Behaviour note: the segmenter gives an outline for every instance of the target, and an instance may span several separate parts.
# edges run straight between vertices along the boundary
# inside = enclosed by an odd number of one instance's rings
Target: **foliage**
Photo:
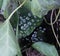
[[[51,1],[47,0],[16,0],[18,1],[12,0],[0,0],[0,8],[1,10],[0,14],[1,14],[5,17],[5,21],[4,22],[0,22],[0,56],[22,56],[21,52],[21,48],[19,48],[18,40],[19,38],[20,36],[20,38],[25,37],[31,34],[36,27],[37,27],[42,23],[44,15],[46,15],[48,12],[49,11],[53,9],[59,8],[60,6],[60,0],[49,0]],[[59,56],[57,51],[55,47],[52,45],[46,43],[40,42],[38,42],[32,45],[32,47],[36,49],[40,52],[41,52],[47,56]],[[16,27],[14,28],[18,28],[19,25],[19,29],[15,30],[16,31],[15,34],[13,28]],[[20,18],[19,15],[19,11],[20,13]],[[3,51],[4,53],[5,54],[2,53]],[[24,43],[19,43],[22,44]],[[20,7],[19,5],[20,3]]]
[[[36,49],[40,52],[41,52],[47,56],[59,56],[54,46],[43,42],[38,42],[32,45],[32,47]]]
[[[21,56],[21,53],[19,49],[18,43],[13,30],[11,25],[9,21],[6,20],[5,22],[0,24],[0,56],[17,56],[15,55]],[[4,52],[4,54],[1,53]],[[4,35],[3,36],[3,34],[4,34]]]

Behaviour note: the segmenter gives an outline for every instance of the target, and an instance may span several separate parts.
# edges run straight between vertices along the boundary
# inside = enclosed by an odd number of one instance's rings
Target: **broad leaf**
[[[24,15],[22,17],[20,17],[20,23],[19,26],[20,26],[20,33],[19,33],[21,37],[25,37],[25,36],[28,36],[29,34],[31,34],[36,27],[39,26],[41,23],[42,22],[43,18],[42,18],[44,15],[46,15],[49,10],[51,10],[51,9],[59,8],[60,7],[60,3],[59,2],[60,2],[60,0],[27,0],[26,3],[24,4],[24,8],[22,8],[23,10],[22,11],[20,10],[20,13]],[[27,14],[29,14],[26,11],[28,11],[28,10],[31,11],[33,15],[37,16],[37,18],[34,18],[32,16],[31,17],[26,16],[29,20],[26,20],[26,18],[23,17]],[[24,0],[17,0],[20,1],[21,3],[24,2]],[[32,20],[34,20],[34,22],[32,23]],[[29,22],[31,25],[28,25]],[[26,8],[28,8],[26,9]],[[27,9],[29,9],[27,10]],[[38,18],[38,17],[40,17]],[[25,12],[24,12],[25,11]],[[21,12],[22,12],[22,13]],[[32,17],[32,18],[31,17]],[[24,26],[25,25],[25,26]]]
[[[48,11],[52,9],[59,8],[60,6],[60,0],[27,0],[26,5],[25,3],[25,7],[32,11],[33,15],[35,15],[41,18],[42,17],[47,14]]]
[[[47,14],[49,10],[56,9],[54,8],[59,8],[60,4],[60,2],[59,4],[60,0],[35,0],[37,1],[33,0],[31,2],[31,10],[33,14],[41,18],[43,16]]]
[[[11,25],[9,21],[5,21],[4,23],[0,24],[0,56],[17,56],[15,55],[19,56],[22,56],[20,51],[18,43],[15,35]]]
[[[20,14],[21,12],[19,23],[20,21],[19,26],[19,32],[20,38],[23,37],[25,37],[31,34],[35,28],[41,24],[42,20],[41,18],[34,16],[33,16],[31,12],[26,9],[27,8],[22,7],[20,10]],[[25,9],[25,10],[24,11],[24,9]],[[22,13],[22,11],[23,11],[23,12]],[[41,19],[41,20],[40,21],[40,19]]]
[[[38,42],[32,45],[33,49],[34,48],[38,51],[43,53],[44,55],[49,56],[59,56],[57,51],[55,47],[52,45],[42,42]]]

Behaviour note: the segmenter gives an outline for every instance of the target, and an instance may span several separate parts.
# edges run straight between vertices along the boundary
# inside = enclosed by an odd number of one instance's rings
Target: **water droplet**
[[[31,13],[28,13],[28,16],[31,17]]]
[[[37,16],[34,16],[34,18],[37,18]]]
[[[20,16],[20,22],[23,21],[21,22],[26,23],[26,19],[24,19],[24,18]]]
[[[21,26],[22,31],[24,28],[24,26]]]
[[[34,34],[37,34],[36,30],[35,32],[34,30]]]
[[[30,26],[28,24],[24,24],[24,27],[28,28],[26,27]]]
[[[26,19],[23,19],[23,23],[26,23]]]
[[[44,32],[46,29],[47,28],[43,28]]]
[[[23,19],[22,15],[21,17],[20,15],[20,19]]]
[[[42,27],[39,27],[39,29],[42,29]]]
[[[14,31],[16,31],[16,28],[14,28]]]
[[[34,19],[33,19],[30,21],[34,22]]]
[[[26,17],[26,20],[30,20],[30,18],[28,17]]]
[[[37,37],[37,35],[35,34],[33,34],[32,37]]]
[[[29,22],[28,21],[28,25],[31,25],[33,23]]]
[[[26,24],[24,24],[24,27],[28,25]]]
[[[38,41],[38,38],[34,38],[35,41]]]
[[[43,30],[40,32],[44,33],[44,30]]]

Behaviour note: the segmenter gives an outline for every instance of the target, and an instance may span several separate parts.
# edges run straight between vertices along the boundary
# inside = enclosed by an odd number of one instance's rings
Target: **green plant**
[[[60,9],[58,15],[57,14],[56,19],[53,23],[52,21],[53,11],[53,9],[56,9],[60,7],[60,2],[59,4],[60,1],[58,0],[49,0],[51,1],[47,0],[16,0],[18,1],[12,0],[0,0],[0,6],[1,10],[0,14],[4,16],[5,17],[5,21],[4,22],[0,22],[0,56],[22,56],[21,49],[19,46],[18,41],[19,37],[21,39],[23,36],[24,38],[32,33],[34,29],[42,23],[44,15],[45,15],[49,12],[48,11],[52,10],[51,17],[51,23],[48,25],[51,25],[53,32],[59,46],[60,48],[60,44],[57,38],[58,38],[55,33],[53,25],[57,20],[58,17],[60,13]],[[32,47],[36,49],[38,51],[43,53],[44,55],[49,56],[59,56],[59,55],[54,45],[52,45],[42,42],[38,42],[33,44],[32,43]],[[25,12],[24,10],[26,10],[32,13],[27,15],[29,15],[29,17],[27,17],[24,19],[20,16],[20,20],[19,20],[19,12],[22,13],[20,15],[24,16],[23,17],[25,16],[23,15],[22,14],[26,13]],[[13,29],[15,26],[16,29],[14,30],[16,31],[15,33]],[[24,21],[25,19],[26,21],[27,22]],[[20,26],[20,28],[17,27]],[[3,51],[4,53],[5,54],[2,53]],[[31,16],[32,14],[32,18]],[[40,32],[39,34],[41,34]],[[21,44],[23,44],[22,42]],[[20,22],[20,25],[19,23]]]

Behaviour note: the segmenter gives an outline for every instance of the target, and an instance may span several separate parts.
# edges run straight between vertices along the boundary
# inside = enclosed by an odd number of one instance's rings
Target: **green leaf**
[[[24,4],[24,8],[22,8],[23,10],[20,9],[20,12],[22,16],[23,17],[22,20],[20,19],[20,23],[19,26],[20,26],[20,33],[19,34],[20,34],[20,37],[26,37],[26,36],[30,35],[37,26],[39,26],[41,23],[43,19],[42,17],[47,14],[48,11],[52,9],[58,8],[60,6],[60,3],[59,2],[60,2],[60,0],[27,0],[26,3]],[[31,15],[30,20],[26,20],[26,18],[24,18],[24,16],[29,17],[27,16],[28,12],[25,11],[31,11],[34,16],[37,16],[37,18],[34,18]],[[32,24],[28,26],[29,21]],[[21,4],[24,0],[18,0],[21,1]],[[32,20],[34,20],[34,22],[32,23]],[[27,21],[25,23],[23,21]],[[22,20],[24,20],[22,21]],[[24,26],[24,25],[26,25]],[[25,28],[27,28],[25,29]],[[27,27],[28,26],[28,27]]]
[[[40,18],[47,14],[49,10],[56,9],[54,8],[59,8],[60,6],[60,0],[27,0],[26,5],[25,3],[25,7],[32,11],[33,15],[40,17]]]
[[[10,20],[13,27],[16,28],[18,19],[19,19],[18,12],[16,12],[12,17]]]
[[[42,42],[38,42],[32,45],[33,49],[34,48],[38,51],[43,53],[44,55],[49,56],[59,56],[57,51],[55,47],[55,46]]]
[[[5,18],[6,20],[15,8],[16,9],[18,5],[15,1],[16,0],[2,0],[1,4],[2,2],[1,9],[3,12],[1,12],[1,15],[2,13]],[[18,12],[17,12],[12,16],[11,23],[13,27],[16,27],[17,26],[18,14]],[[12,20],[13,19],[15,20]]]
[[[19,35],[21,39],[21,37],[25,37],[31,34],[36,27],[40,25],[43,19],[32,15],[32,13],[24,7],[23,7],[20,9],[20,13],[21,13],[20,20],[19,21],[20,23],[19,23]],[[28,15],[28,14],[30,14]],[[25,10],[24,10],[25,9]],[[30,15],[30,16],[29,16]]]
[[[3,1],[4,0],[0,0],[0,10],[3,2]]]
[[[7,4],[10,4],[10,0],[3,0],[1,7],[2,13],[0,14],[3,14],[6,19],[9,15],[10,10],[8,13],[8,7],[11,6]],[[8,5],[8,6],[7,7],[7,5]]]
[[[48,11],[59,7],[60,4],[58,2],[60,1],[52,0],[35,0],[37,1],[33,0],[31,2],[31,10],[34,15],[36,15],[41,18],[42,17],[48,13]],[[57,5],[57,3],[58,3],[58,4]],[[38,8],[38,9],[37,10],[37,8]]]
[[[27,0],[25,4],[23,5],[30,10],[31,10],[31,0]],[[22,1],[18,0],[22,3],[24,0],[20,0]]]
[[[13,10],[17,8],[18,4],[14,1],[16,0],[3,0],[3,2],[1,6],[1,10],[4,11],[2,13],[5,18],[7,19],[10,14],[11,14]]]
[[[22,56],[21,53],[17,40],[16,36],[15,35],[11,25],[9,21],[6,20],[4,23],[0,24],[0,56],[17,56],[15,55],[20,56]]]

